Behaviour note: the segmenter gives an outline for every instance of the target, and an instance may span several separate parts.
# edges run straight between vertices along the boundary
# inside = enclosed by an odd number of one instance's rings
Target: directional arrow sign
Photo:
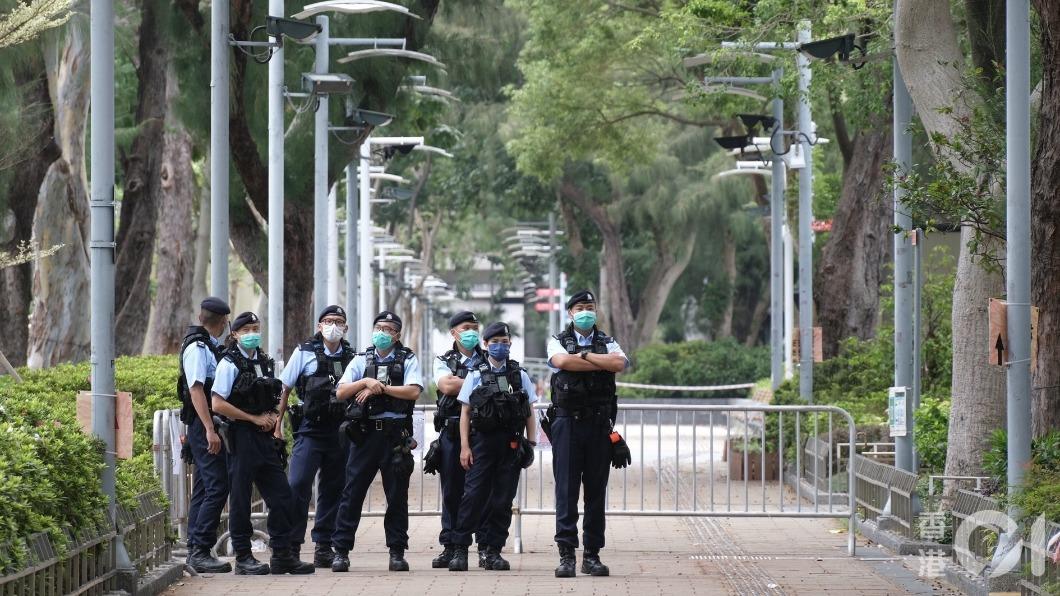
[[[1002,336],[998,334],[994,347],[996,351],[996,363],[1004,363],[1005,359],[1005,344]]]
[[[1007,312],[1007,301],[991,298],[989,302],[988,314],[989,322],[989,334],[990,342],[988,356],[990,364],[1001,366],[1005,364],[1008,359]]]

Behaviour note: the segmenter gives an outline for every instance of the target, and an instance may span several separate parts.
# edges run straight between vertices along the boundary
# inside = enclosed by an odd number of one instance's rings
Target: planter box
[[[747,464],[745,470],[743,450],[729,445],[726,450],[726,459],[728,463],[729,479],[735,480],[759,481],[763,479],[767,481],[779,481],[780,471],[778,452],[765,452],[764,471],[761,452],[752,452],[747,454]]]

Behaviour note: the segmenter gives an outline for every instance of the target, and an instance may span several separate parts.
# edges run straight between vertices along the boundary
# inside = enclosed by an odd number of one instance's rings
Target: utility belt
[[[554,409],[556,417],[570,417],[578,420],[595,418],[599,417],[609,419],[613,417],[614,413],[614,408],[609,405],[597,405],[595,406],[584,406],[575,408],[555,406]]]
[[[446,434],[450,440],[459,442],[460,438],[459,430],[460,422],[460,418],[448,418],[442,421],[441,428],[437,430],[441,434]]]
[[[369,435],[373,433],[381,433],[392,438],[401,438],[410,437],[413,431],[412,424],[412,418],[410,416],[399,418],[385,418],[377,419],[359,418],[343,422],[339,430],[352,442],[356,445],[362,445]]]

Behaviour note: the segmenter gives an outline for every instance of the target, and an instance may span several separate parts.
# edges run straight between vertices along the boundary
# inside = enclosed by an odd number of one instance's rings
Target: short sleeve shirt
[[[366,358],[363,354],[359,354],[348,365],[338,383],[339,386],[355,382],[363,378],[367,362]],[[417,356],[413,354],[405,361],[404,374],[404,385],[416,385],[423,388],[423,379]],[[372,416],[373,419],[390,418],[403,418],[403,415],[392,412],[384,412],[377,415]],[[387,356],[382,358],[377,356],[377,362],[383,364],[389,363],[394,361],[396,350],[392,350]]]
[[[554,372],[561,370],[552,364],[552,358],[558,354],[566,354],[567,352],[556,337],[550,337],[547,346],[548,367]],[[628,369],[629,363],[628,357],[621,348],[617,341],[612,338],[607,345],[608,354],[618,353],[622,355],[625,360],[625,365]],[[575,330],[574,335],[577,340],[580,347],[590,347],[592,344],[592,334],[587,335],[583,335]]]
[[[207,380],[215,377],[215,372],[218,364],[217,359],[206,344],[200,341],[189,345],[182,354],[182,364],[188,387],[193,387],[197,384],[205,385]],[[214,345],[218,345],[215,340]]]
[[[228,358],[222,358],[217,365],[216,374],[213,386],[213,393],[227,401],[231,394],[234,383],[239,373],[238,369],[234,363]],[[240,347],[239,349],[243,356],[249,359],[253,357],[248,354]],[[257,350],[253,355],[257,357]]]
[[[469,373],[462,386],[457,398],[462,404],[470,404],[470,397],[473,391],[482,384],[480,371],[474,370]],[[528,400],[530,404],[536,403],[539,399],[536,391],[536,387],[531,379],[525,370],[520,370],[522,385],[528,396]],[[506,363],[497,368],[490,360],[491,370],[496,373],[502,373],[507,371]]]
[[[316,353],[312,350],[306,350],[300,347],[292,355],[279,377],[284,386],[290,389],[295,387],[300,377],[313,375],[317,369],[317,364]],[[328,356],[338,356],[342,351],[341,343],[335,352],[330,351],[324,343],[324,353]]]

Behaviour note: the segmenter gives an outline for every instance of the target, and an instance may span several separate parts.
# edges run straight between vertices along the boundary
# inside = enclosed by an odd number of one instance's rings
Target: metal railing
[[[832,460],[834,427],[845,426],[852,437],[855,425],[849,414],[835,406],[705,405],[676,405],[620,404],[615,429],[623,434],[633,454],[633,465],[611,472],[607,495],[608,514],[644,516],[790,517],[847,519],[850,526],[848,551],[854,554],[855,490],[848,491],[846,504],[818,498],[824,491],[805,491],[798,485],[784,481],[783,468],[802,469],[802,450],[784,448],[802,444],[809,437],[822,437],[818,452],[825,457],[808,464],[829,488],[837,475],[845,475],[848,486],[854,486],[854,473],[849,456]],[[522,515],[555,515],[551,445],[539,430],[535,463],[523,472],[517,497],[513,507],[513,540],[516,552],[522,552]],[[437,435],[431,423],[435,405],[426,404],[415,407],[414,425],[418,456],[409,491],[409,515],[438,515],[440,511],[440,481],[422,473],[422,454]],[[382,516],[386,508],[378,477],[370,488],[363,510],[365,516]],[[536,404],[537,412],[548,404]]]
[[[856,486],[857,502],[865,519],[877,521],[880,516],[888,515],[901,526],[901,532],[908,537],[913,537],[916,520],[914,501],[918,476],[872,459],[858,453],[854,458],[854,474]]]
[[[1021,559],[1023,573],[1019,584],[1021,596],[1042,595],[1047,595],[1060,593],[1060,563],[1056,562],[1052,557],[1056,554],[1057,550],[1050,550],[1047,546],[1060,531],[1060,524],[1053,522],[1047,522],[1045,528],[1046,544],[1037,544],[1030,540],[1024,540],[1022,544]],[[1034,573],[1035,561],[1044,561],[1044,573],[1038,574]],[[1060,549],[1060,545],[1054,544],[1053,549]]]
[[[19,568],[0,576],[0,596],[79,594],[103,594],[120,588],[112,541],[120,533],[132,563],[141,576],[170,559],[166,510],[160,502],[161,495],[156,491],[137,496],[137,505],[133,510],[117,507],[118,523],[117,530],[103,525],[83,529],[76,534],[64,529],[66,544],[64,549],[57,549],[46,533],[36,533],[26,539],[27,558]],[[15,549],[14,544],[0,546],[8,560]]]
[[[953,548],[954,558],[956,562],[966,569],[974,569],[981,568],[990,563],[993,552],[997,545],[998,536],[996,530],[990,526],[980,525],[971,531],[967,545],[954,543]],[[994,499],[976,493],[960,490],[956,493],[951,513],[953,520],[953,535],[957,536],[960,528],[972,516],[980,511],[1001,510],[999,503]]]
[[[817,437],[812,436],[807,438],[803,448],[803,463],[802,476],[818,491],[830,492],[832,488],[831,482],[832,478],[832,452],[828,441],[824,441]],[[841,456],[841,452],[837,449],[837,459]]]
[[[855,451],[859,454],[881,462],[886,464],[893,465],[895,453],[895,443],[891,442],[867,441],[855,441]],[[837,457],[842,450],[849,450],[850,442],[840,442],[835,444]]]

